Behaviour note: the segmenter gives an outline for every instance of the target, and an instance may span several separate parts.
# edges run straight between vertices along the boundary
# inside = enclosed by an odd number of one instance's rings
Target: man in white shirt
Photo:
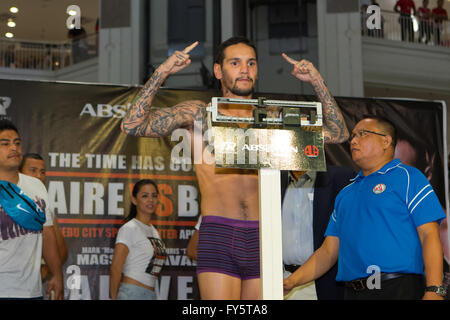
[[[282,197],[282,226],[284,277],[286,278],[308,259],[324,240],[323,236],[333,209],[334,200],[338,192],[349,183],[349,180],[355,176],[354,172],[344,167],[327,166],[327,172],[321,172],[309,171],[305,173],[288,171],[282,171],[281,175]],[[343,288],[335,280],[337,269],[336,267],[319,279],[298,287],[293,288],[290,292],[285,292],[285,299],[294,300],[338,300],[343,299]]]
[[[37,178],[45,185],[46,175],[46,165],[44,160],[39,154],[35,153],[28,153],[23,155],[23,159],[19,170],[23,174]],[[63,265],[67,259],[68,253],[67,245],[60,229],[57,217],[56,217],[53,209],[50,204],[50,211],[52,218],[53,222],[53,226],[55,233],[59,256],[60,256],[61,264]],[[45,263],[41,263],[41,273],[42,281],[45,282],[52,277],[48,267]]]
[[[41,230],[31,230],[22,226],[0,205],[0,298],[13,299],[42,299],[42,284],[40,274],[41,257],[43,256],[53,275],[49,282],[47,289],[47,296],[53,291],[55,299],[63,299],[63,279],[60,259],[58,254],[52,220],[48,207],[48,195],[44,185],[38,179],[18,173],[22,158],[21,141],[16,127],[9,120],[1,119],[0,124],[0,180],[8,182],[17,186],[45,213],[46,221],[43,225]]]

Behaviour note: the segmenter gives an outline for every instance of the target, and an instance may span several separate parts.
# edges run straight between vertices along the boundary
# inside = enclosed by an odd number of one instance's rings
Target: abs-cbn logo
[[[92,117],[107,118],[123,118],[125,115],[127,110],[132,104],[125,105],[121,105],[99,104],[95,105],[87,103],[83,108],[79,116],[87,115]]]
[[[304,150],[304,152],[306,156],[311,158],[315,158],[319,156],[319,150],[317,146],[313,145],[308,145]]]

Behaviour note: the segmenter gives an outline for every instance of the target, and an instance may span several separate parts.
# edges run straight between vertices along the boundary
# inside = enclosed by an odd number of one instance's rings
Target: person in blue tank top
[[[388,120],[378,116],[369,116],[357,123],[350,136],[350,149],[353,161],[361,170],[351,183],[340,192],[336,198],[334,210],[331,216],[323,244],[304,265],[283,282],[286,290],[294,286],[309,282],[321,276],[337,262],[338,266],[337,280],[345,283],[345,299],[443,299],[447,291],[442,287],[443,273],[443,251],[439,236],[439,224],[446,217],[443,209],[432,187],[424,175],[416,168],[402,164],[399,159],[393,159],[396,142],[396,131],[394,125]]]

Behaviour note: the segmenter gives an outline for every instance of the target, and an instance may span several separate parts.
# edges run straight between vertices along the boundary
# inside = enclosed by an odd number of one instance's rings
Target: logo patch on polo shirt
[[[380,194],[386,190],[386,185],[382,183],[378,184],[373,188],[373,193],[378,194]]]

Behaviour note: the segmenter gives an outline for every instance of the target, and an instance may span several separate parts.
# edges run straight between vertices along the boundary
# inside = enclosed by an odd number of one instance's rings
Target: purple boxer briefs
[[[245,280],[260,278],[259,221],[253,221],[239,220],[209,215],[207,216],[202,216],[202,222],[199,231],[198,260],[197,263],[197,273],[208,272],[222,273]]]

